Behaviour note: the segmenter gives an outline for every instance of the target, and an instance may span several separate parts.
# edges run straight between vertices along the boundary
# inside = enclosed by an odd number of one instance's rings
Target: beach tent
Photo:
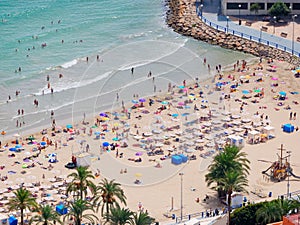
[[[267,134],[267,138],[270,139],[275,137],[275,128],[271,126],[267,125],[269,126],[265,126],[263,129],[263,133]]]
[[[250,130],[248,133],[248,142],[251,144],[253,144],[255,139],[258,138],[259,138],[259,134],[260,134],[258,131],[254,130]]]
[[[78,153],[76,154],[76,153],[74,154],[76,157],[77,166],[87,167],[91,165],[91,155],[87,153]]]
[[[173,155],[171,159],[172,164],[178,165],[182,163],[182,158],[181,157],[177,155]]]
[[[231,207],[234,209],[237,208],[242,207],[243,203],[243,199],[244,199],[242,194],[237,192],[233,192],[231,197],[232,197],[231,203]],[[227,196],[227,202],[228,200],[228,194]]]
[[[187,156],[183,154],[182,154],[177,155],[181,158],[183,163],[187,162],[188,158]]]
[[[67,210],[68,211],[66,207],[65,208],[64,204],[60,204],[56,206],[56,212],[60,214],[60,215],[64,215],[67,214]]]
[[[18,223],[17,217],[16,219],[14,216],[10,216],[8,220],[9,221],[9,225],[17,225]]]
[[[290,124],[287,124],[283,125],[283,131],[288,133],[292,133],[294,130],[294,126]]]
[[[231,135],[229,136],[228,137],[228,138],[230,142],[230,144],[239,148],[243,148],[245,144],[244,142],[244,138],[236,135]]]

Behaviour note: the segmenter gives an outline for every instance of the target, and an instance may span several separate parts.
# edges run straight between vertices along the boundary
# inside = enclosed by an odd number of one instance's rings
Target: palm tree
[[[148,213],[140,211],[139,213],[133,213],[133,217],[130,223],[132,224],[130,225],[148,225],[152,224],[155,220],[154,218],[150,217]]]
[[[205,175],[205,179],[207,183],[207,186],[211,186],[213,183],[217,183],[220,178],[224,178],[227,171],[236,170],[245,175],[248,175],[250,167],[249,166],[250,161],[246,158],[246,153],[242,152],[235,146],[226,146],[223,152],[221,152],[217,155],[215,157],[208,169],[208,174]],[[222,197],[225,193],[223,192],[221,187],[217,187],[221,189],[217,189],[219,197]]]
[[[265,202],[256,212],[256,218],[257,222],[268,223],[276,222],[277,221],[282,219],[282,216],[286,215],[292,212],[296,209],[299,209],[300,205],[300,204],[297,200],[291,199],[286,199],[278,200],[279,199],[269,202]]]
[[[231,170],[226,172],[224,177],[219,179],[217,186],[213,187],[218,189],[220,188],[225,191],[226,195],[227,193],[228,215],[228,224],[230,224],[231,203],[231,197],[233,192],[247,192],[245,188],[247,185],[248,187],[248,181],[245,175],[235,170]]]
[[[273,201],[269,202],[267,202],[260,207],[256,212],[256,220],[264,224],[267,224],[272,222],[281,220],[282,216],[282,213],[280,208],[277,202]]]
[[[259,4],[258,3],[254,3],[250,5],[250,9],[251,13],[253,10],[255,13],[255,20],[256,18],[256,17],[258,13],[258,12],[261,8]]]
[[[126,205],[126,197],[122,188],[121,189],[121,184],[115,182],[115,180],[108,181],[105,177],[99,184],[99,186],[97,186],[95,197],[93,199],[94,204],[97,205],[98,209],[102,204],[101,210],[101,214],[103,217],[105,208],[106,214],[109,214],[110,210],[113,206],[115,206],[119,207],[119,204],[117,200],[118,200],[125,205]]]
[[[96,185],[90,180],[95,178],[91,171],[89,171],[87,167],[82,167],[80,166],[76,168],[76,172],[69,174],[68,177],[72,177],[73,178],[72,182],[68,185],[67,190],[67,194],[72,193],[77,193],[77,196],[81,199],[83,199],[86,195],[87,197],[87,188],[89,188],[90,189],[92,193],[94,193],[96,189]]]
[[[50,205],[46,205],[44,206],[40,206],[38,210],[38,212],[39,214],[32,217],[30,221],[30,225],[31,224],[34,222],[36,222],[36,224],[49,225],[55,224],[55,222],[57,222],[61,224],[63,224],[60,220],[60,216]]]
[[[117,205],[116,207],[111,207],[109,213],[105,213],[104,218],[106,219],[106,223],[108,222],[112,225],[122,225],[129,224],[132,219],[133,213],[129,209],[121,208]]]
[[[81,223],[83,219],[87,220],[91,223],[95,223],[95,221],[99,219],[93,214],[94,212],[95,213],[93,205],[88,201],[80,199],[76,199],[75,201],[70,203],[69,208],[69,212],[64,217],[64,221],[70,216],[74,218],[75,225],[81,225]],[[91,213],[85,214],[86,211],[91,211],[92,213]]]
[[[26,209],[30,209],[28,210],[34,209],[38,207],[38,205],[36,202],[34,197],[33,197],[31,192],[22,187],[17,190],[13,192],[15,196],[13,198],[9,199],[8,208],[9,211],[18,210],[20,210],[21,221],[20,224],[23,225],[24,225],[24,210]]]

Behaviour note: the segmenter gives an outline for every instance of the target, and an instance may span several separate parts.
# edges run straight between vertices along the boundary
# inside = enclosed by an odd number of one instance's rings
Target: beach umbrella
[[[17,150],[18,149],[11,147],[13,148],[9,148],[9,152],[10,151],[16,152]]]
[[[99,115],[103,117],[107,117],[109,116],[105,113],[103,112],[102,111]]]
[[[107,142],[103,142],[102,146],[104,147],[108,147],[110,144]]]
[[[72,128],[74,127],[70,124],[67,124],[66,127],[68,129]]]
[[[100,135],[102,133],[98,131],[97,131],[93,133],[96,135]]]
[[[113,141],[118,141],[120,139],[117,137],[112,138]]]
[[[184,106],[186,104],[183,102],[178,102],[179,107],[180,106]]]
[[[272,80],[278,80],[278,78],[276,77],[272,77]]]
[[[256,93],[260,93],[262,91],[259,89],[255,89],[254,92]]]
[[[137,104],[138,104],[138,101],[136,100],[132,100],[132,103]]]
[[[188,113],[184,113],[182,114],[183,118],[184,116],[188,116],[190,114]]]
[[[242,93],[245,94],[249,94],[251,92],[247,90],[242,90]]]
[[[140,156],[144,153],[140,152],[136,152],[135,154],[136,156]]]
[[[186,87],[182,85],[181,85],[177,87],[180,89],[184,89]]]
[[[31,141],[35,140],[35,138],[33,136],[29,136],[27,139]]]
[[[17,149],[22,148],[22,145],[19,144],[14,147]]]
[[[279,95],[284,96],[286,96],[286,92],[282,91],[281,92],[280,90]]]
[[[17,134],[15,134],[12,136],[17,138],[21,136],[20,135],[16,133]]]
[[[168,105],[168,102],[166,101],[162,101],[161,104],[164,105]]]
[[[179,114],[175,113],[171,115],[174,117],[178,117]]]
[[[40,142],[41,147],[42,146],[44,146],[48,143],[44,142]]]
[[[142,102],[140,103],[146,102],[146,99],[145,98],[141,98],[140,97],[139,102]]]
[[[142,177],[142,174],[141,173],[137,173],[136,172],[135,177],[138,178]]]

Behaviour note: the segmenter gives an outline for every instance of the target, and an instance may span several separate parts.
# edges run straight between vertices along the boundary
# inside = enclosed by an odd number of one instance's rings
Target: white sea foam
[[[61,65],[61,67],[66,69],[71,67],[77,64],[79,62],[77,61],[79,60],[75,59],[74,60],[67,62]]]

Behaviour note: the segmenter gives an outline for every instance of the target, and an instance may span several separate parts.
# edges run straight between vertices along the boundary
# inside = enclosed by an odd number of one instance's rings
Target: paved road
[[[262,43],[266,43],[267,40],[271,43],[276,43],[279,45],[287,47],[287,51],[291,52],[292,46],[292,41],[284,38],[267,33],[263,32],[260,34],[260,31],[247,26],[237,25],[239,24],[229,19],[228,24],[229,32],[232,33],[232,29],[233,30],[256,37],[257,41],[260,36],[261,35]],[[203,7],[202,12],[203,18],[205,18],[211,22],[216,24],[225,28],[227,27],[227,20],[226,16],[222,15],[219,15],[221,10],[220,4],[220,0],[203,0]],[[294,43],[294,49],[296,55],[296,52],[300,58],[300,43],[296,41]],[[288,34],[291,35],[293,34]]]

